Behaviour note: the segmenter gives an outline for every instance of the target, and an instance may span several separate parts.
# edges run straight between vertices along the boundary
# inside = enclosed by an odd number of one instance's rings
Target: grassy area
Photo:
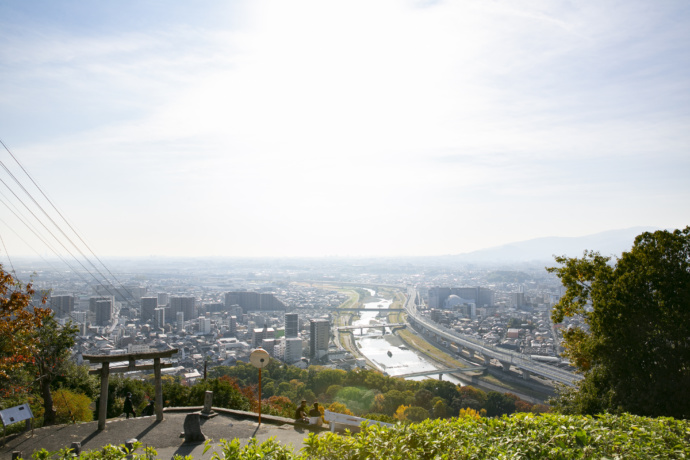
[[[430,343],[423,338],[408,330],[401,330],[397,333],[406,344],[420,353],[441,364],[451,367],[456,367],[460,368],[469,366],[455,359]]]

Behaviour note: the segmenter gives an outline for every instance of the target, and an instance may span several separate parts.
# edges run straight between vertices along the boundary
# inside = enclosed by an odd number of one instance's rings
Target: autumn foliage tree
[[[22,374],[25,366],[34,364],[34,358],[38,348],[38,342],[36,338],[36,331],[41,328],[46,320],[50,315],[50,310],[32,304],[32,300],[35,293],[31,283],[24,285],[11,274],[5,271],[0,263],[0,396],[6,397],[28,392],[30,381],[16,378]]]

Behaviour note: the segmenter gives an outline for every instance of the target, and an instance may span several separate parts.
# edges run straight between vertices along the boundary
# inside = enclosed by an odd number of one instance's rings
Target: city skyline
[[[600,2],[595,5],[526,1],[509,3],[381,2],[205,2],[202,7],[174,0],[165,4],[60,2],[38,1],[29,3],[0,2],[0,138],[99,256],[298,257],[345,256],[427,256],[462,253],[547,236],[572,237],[631,227],[684,228],[690,221],[688,102],[690,75],[687,60],[690,44],[689,11],[683,2]],[[3,257],[51,252],[2,204]],[[59,219],[3,148],[0,159],[59,223]],[[28,213],[3,184],[1,199]],[[0,177],[21,194],[4,170]]]

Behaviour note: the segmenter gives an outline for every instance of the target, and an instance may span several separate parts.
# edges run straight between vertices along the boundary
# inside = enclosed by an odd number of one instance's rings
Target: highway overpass
[[[454,343],[458,346],[464,348],[477,356],[481,356],[487,365],[492,359],[498,360],[503,366],[506,371],[512,366],[520,369],[525,379],[529,378],[530,373],[573,387],[583,378],[581,375],[531,360],[531,356],[492,346],[475,337],[462,334],[434,322],[422,316],[417,310],[414,301],[417,295],[416,290],[409,288],[408,297],[405,308],[408,314],[408,322],[424,331],[450,343]]]

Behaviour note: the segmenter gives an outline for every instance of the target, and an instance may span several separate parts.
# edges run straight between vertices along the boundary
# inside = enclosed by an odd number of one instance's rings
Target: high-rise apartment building
[[[158,297],[142,297],[140,302],[141,304],[141,322],[145,323],[153,321],[155,316],[155,309],[158,308]]]
[[[285,346],[284,355],[283,359],[285,363],[291,364],[296,362],[300,360],[302,356],[302,340],[299,338],[285,338]]]
[[[50,299],[49,304],[51,308],[57,316],[67,316],[71,314],[74,310],[74,304],[75,300],[73,295],[62,295],[60,296],[52,296]]]
[[[114,298],[111,296],[95,296],[89,298],[89,311],[94,314],[96,313],[96,303],[99,301],[103,300],[107,300],[111,301],[111,304],[114,303]]]
[[[181,297],[173,296],[169,298],[170,313],[174,317],[176,317],[177,313],[181,312],[185,314],[184,315],[185,320],[189,320],[197,317],[197,314],[195,306],[196,305],[196,301],[194,297]]]
[[[76,322],[80,324],[82,324],[86,323],[88,315],[88,312],[84,311],[73,311],[70,315],[71,318]]]
[[[230,316],[228,319],[228,325],[229,333],[231,337],[236,337],[237,335],[237,317],[235,316]]]
[[[158,305],[161,306],[167,306],[169,303],[169,294],[165,293],[158,293],[157,296]]]
[[[166,308],[164,307],[159,307],[154,310],[154,319],[153,323],[155,328],[159,329],[163,329],[165,325],[165,320]]]
[[[298,337],[299,329],[299,319],[297,313],[286,313],[285,316],[285,338],[293,338]]]
[[[261,293],[249,291],[234,291],[225,294],[225,308],[229,307],[233,305],[238,305],[243,308],[243,312],[254,311],[268,311],[285,310],[285,305],[271,293]]]
[[[113,302],[110,300],[99,300],[95,302],[95,306],[96,320],[95,322],[97,326],[107,326],[112,318],[113,310]]]
[[[324,319],[310,319],[310,358],[314,359],[314,358],[318,359],[328,354],[328,347],[330,336],[330,324],[328,320]]]

